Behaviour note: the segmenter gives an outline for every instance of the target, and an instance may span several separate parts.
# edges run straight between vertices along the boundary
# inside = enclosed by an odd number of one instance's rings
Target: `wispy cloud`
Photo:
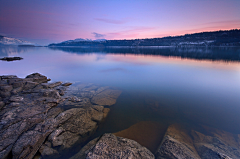
[[[96,39],[103,38],[106,36],[104,34],[100,34],[95,32],[92,32],[92,33]]]
[[[112,32],[105,34],[108,35],[110,39],[122,38],[126,39],[124,38],[136,38],[140,35],[149,31],[152,31],[157,28],[154,27],[134,27],[130,28],[131,29],[116,32]]]
[[[123,24],[129,22],[126,20],[117,20],[113,19],[99,18],[94,18],[94,20],[95,20],[107,23],[116,24]]]

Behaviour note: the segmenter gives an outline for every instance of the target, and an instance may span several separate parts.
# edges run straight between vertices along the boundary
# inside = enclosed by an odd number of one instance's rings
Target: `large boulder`
[[[94,159],[101,159],[105,158],[106,159],[119,158],[144,159],[153,159],[155,158],[153,154],[146,148],[142,146],[135,141],[128,139],[120,137],[118,137],[112,134],[108,133],[102,136],[98,139],[94,139],[94,140],[90,142],[91,143],[87,145],[86,144],[87,148],[84,147],[83,150],[85,150],[85,152],[81,151],[70,159],[74,159],[83,158]]]

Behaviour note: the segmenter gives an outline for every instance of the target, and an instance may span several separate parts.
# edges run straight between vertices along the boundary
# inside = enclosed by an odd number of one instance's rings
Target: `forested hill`
[[[172,36],[160,38],[143,39],[123,40],[102,40],[98,41],[86,40],[77,41],[73,40],[69,40],[61,43],[54,44],[50,44],[49,47],[68,46],[79,46],[98,47],[119,46],[240,46],[240,29],[232,29],[234,30],[229,30],[209,32],[204,32],[191,34],[187,34],[180,36]]]

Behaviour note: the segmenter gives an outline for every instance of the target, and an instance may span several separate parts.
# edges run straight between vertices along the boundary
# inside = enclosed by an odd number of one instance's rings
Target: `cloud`
[[[104,38],[106,36],[104,34],[100,34],[95,32],[92,33],[96,39]]]
[[[98,18],[94,18],[94,20],[95,20],[107,23],[116,24],[122,24],[127,23],[127,20],[116,20],[112,19]]]

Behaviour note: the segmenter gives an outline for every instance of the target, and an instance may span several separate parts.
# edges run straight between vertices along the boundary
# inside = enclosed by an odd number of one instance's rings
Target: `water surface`
[[[161,123],[163,125],[180,122],[196,125],[206,125],[235,133],[240,133],[239,120],[240,122],[240,100],[239,96],[240,92],[240,48],[236,47],[222,48],[176,48],[168,47],[140,48],[136,49],[130,48],[63,48],[32,47],[28,48],[12,47],[0,47],[0,57],[11,56],[19,56],[25,59],[12,62],[0,61],[0,75],[11,74],[23,77],[34,72],[38,72],[50,78],[54,81],[92,83],[104,86],[109,86],[116,87],[123,91],[118,99],[116,104],[112,106],[108,117],[105,122],[98,130],[94,137],[106,132],[117,132],[126,129],[135,124],[145,121],[152,121]]]

